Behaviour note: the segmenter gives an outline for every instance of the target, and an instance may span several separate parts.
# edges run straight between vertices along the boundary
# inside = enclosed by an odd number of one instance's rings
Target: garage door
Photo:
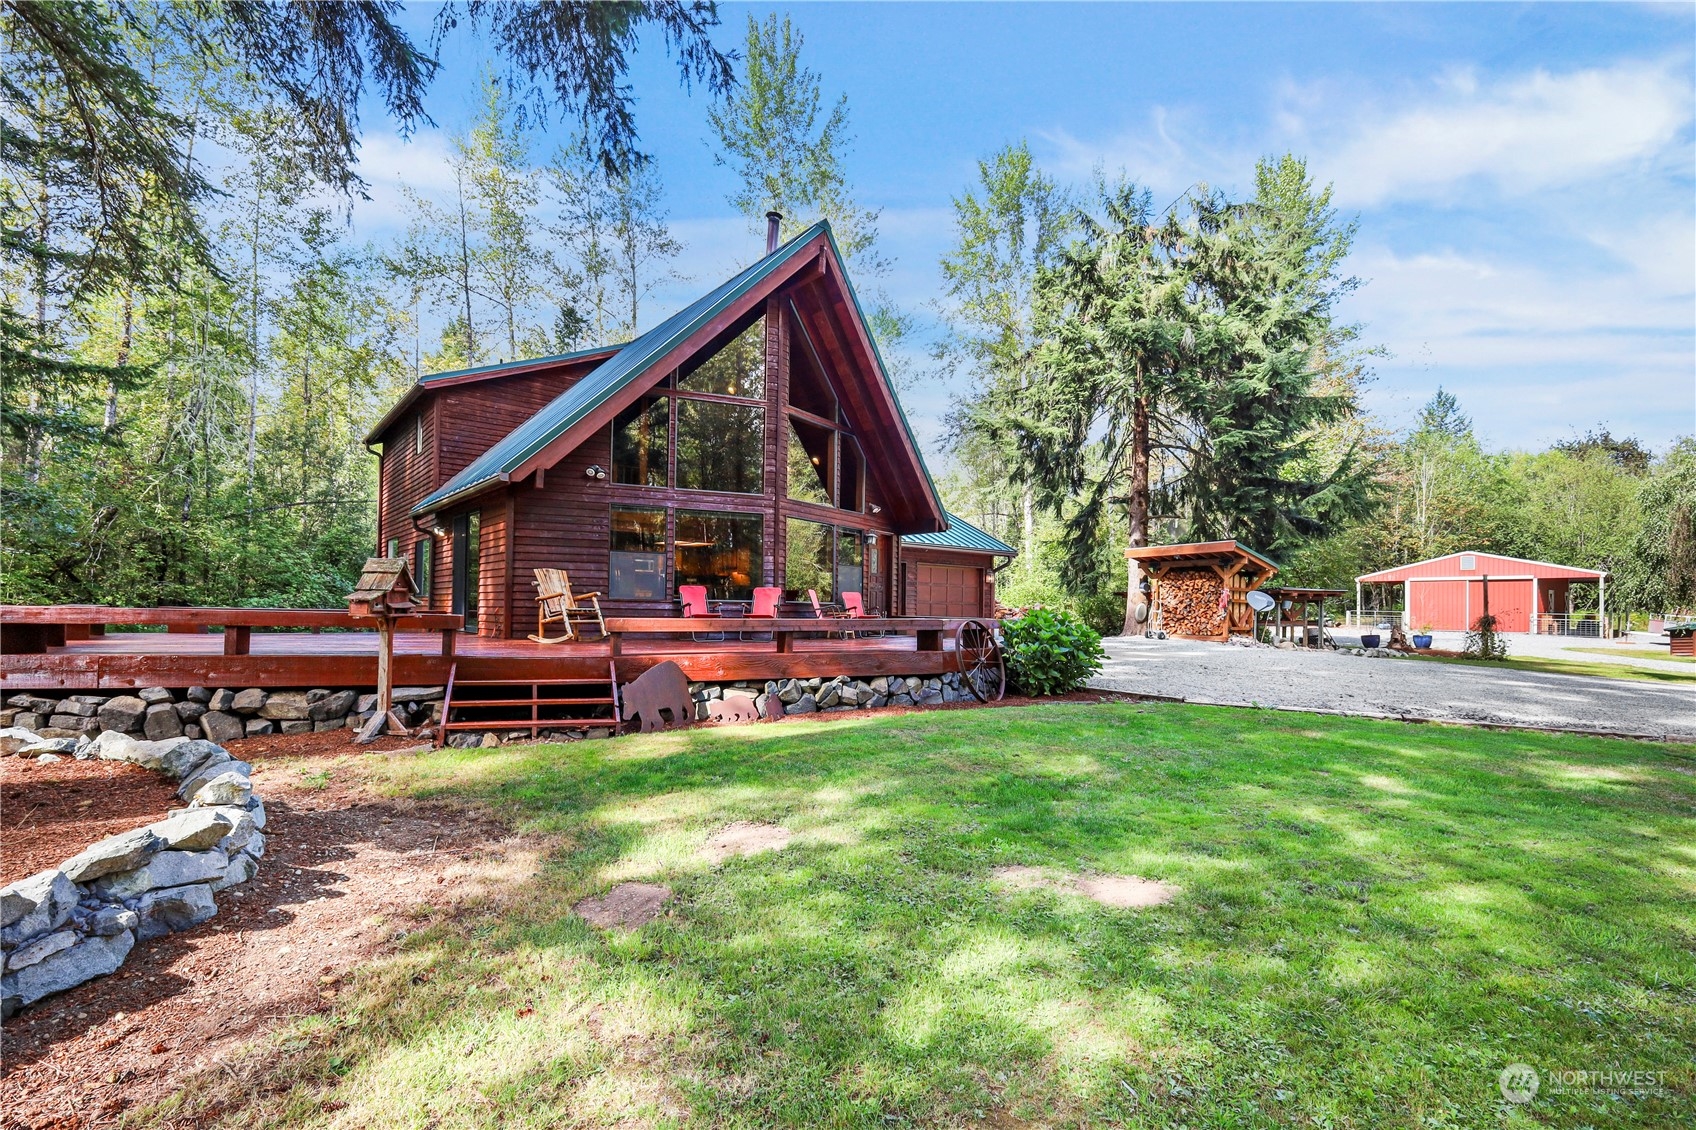
[[[917,568],[917,588],[915,614],[922,616],[948,616],[953,617],[981,615],[982,585],[982,570],[978,568],[918,563]]]

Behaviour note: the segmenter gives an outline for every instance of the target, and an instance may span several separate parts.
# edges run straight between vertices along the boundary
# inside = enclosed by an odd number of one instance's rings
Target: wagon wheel
[[[958,624],[955,634],[955,652],[964,686],[980,702],[1000,701],[1004,697],[1006,686],[1005,666],[1002,652],[992,628],[981,620],[969,619]]]

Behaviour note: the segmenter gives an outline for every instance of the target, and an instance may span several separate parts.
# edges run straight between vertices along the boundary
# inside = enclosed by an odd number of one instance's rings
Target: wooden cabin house
[[[994,567],[1015,550],[945,511],[889,380],[827,223],[819,223],[779,247],[771,237],[765,257],[627,344],[425,376],[373,428],[366,442],[380,448],[378,554],[411,561],[422,609],[464,614],[467,631],[500,638],[521,637],[534,627],[533,569],[564,568],[575,591],[597,591],[608,616],[677,614],[679,585],[703,585],[712,603],[749,601],[756,586],[780,586],[789,610],[810,610],[809,589],[827,604],[854,590],[872,615],[994,615]]]

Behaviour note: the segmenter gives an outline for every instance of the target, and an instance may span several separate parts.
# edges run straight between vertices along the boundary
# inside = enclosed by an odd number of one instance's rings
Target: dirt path
[[[1401,659],[1368,658],[1329,652],[1290,651],[1187,641],[1115,637],[1103,641],[1110,659],[1092,686],[1120,691],[1177,696],[1191,702],[1238,706],[1251,705],[1508,725],[1526,725],[1696,740],[1696,687]]]
[[[140,944],[120,972],[42,1002],[4,1025],[4,1130],[68,1130],[112,1124],[124,1110],[162,1100],[188,1075],[218,1066],[244,1045],[296,1017],[328,1010],[343,975],[355,965],[393,948],[403,935],[535,872],[539,845],[510,838],[502,825],[477,813],[378,798],[365,783],[365,756],[409,756],[392,751],[362,756],[339,734],[311,735],[309,741],[231,743],[231,753],[255,764],[255,784],[267,804],[269,846],[257,878],[219,895],[220,916],[194,930]]]

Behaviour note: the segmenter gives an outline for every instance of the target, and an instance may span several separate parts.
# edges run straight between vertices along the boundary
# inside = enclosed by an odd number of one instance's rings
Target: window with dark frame
[[[806,602],[808,590],[815,590],[821,602],[834,601],[834,530],[829,525],[791,517],[786,520],[786,536],[787,550],[783,580],[784,600]]]
[[[833,436],[829,430],[792,418],[789,422],[787,451],[788,481],[787,496],[792,499],[827,506],[832,504],[830,477],[834,461],[830,456]]]
[[[613,482],[621,484],[654,487],[667,487],[670,399],[665,396],[643,397],[617,416],[612,427]]]
[[[865,507],[864,493],[865,485],[865,459],[856,439],[852,435],[842,434],[838,436],[839,460],[837,503],[840,509],[861,513]]]
[[[676,486],[681,489],[747,494],[763,494],[765,404],[757,403],[745,404],[677,397]]]
[[[837,541],[836,590],[838,594],[849,592],[863,593],[864,559],[864,535],[858,530],[837,528]]]
[[[669,599],[664,569],[666,541],[666,511],[662,508],[632,507],[613,507],[611,513],[608,593],[611,599],[661,602]]]
[[[765,322],[762,316],[717,351],[693,368],[683,371],[675,385],[679,390],[724,396],[763,400],[765,396]]]
[[[415,544],[414,555],[414,580],[417,587],[417,594],[420,600],[427,601],[431,594],[433,571],[433,541],[428,535]]]
[[[674,571],[677,585],[697,584],[706,586],[708,600],[750,600],[755,586],[761,583],[763,560],[763,516],[757,514],[679,509],[676,513],[676,527],[674,539]]]

